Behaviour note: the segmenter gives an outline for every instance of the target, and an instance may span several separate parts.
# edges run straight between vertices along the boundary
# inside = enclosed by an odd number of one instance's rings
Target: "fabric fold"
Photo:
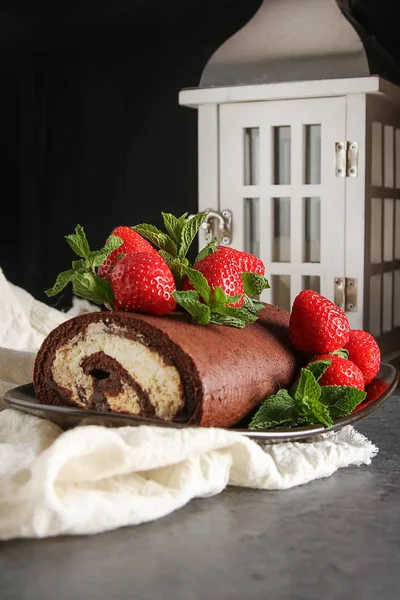
[[[331,475],[338,469],[349,466],[368,464],[378,451],[375,446],[351,427],[321,436],[308,442],[261,445],[235,432],[214,428],[171,429],[145,426],[114,429],[94,426],[80,427],[64,432],[55,424],[11,409],[0,411],[0,539],[46,537],[67,534],[92,534],[128,525],[135,525],[160,518],[178,509],[194,498],[212,496],[221,492],[229,485],[267,490],[283,490]],[[74,315],[92,310],[86,302],[75,302],[70,313],[63,313],[38,302],[26,292],[9,284],[0,269],[0,398],[8,388],[32,381],[32,369],[37,350],[46,335],[57,325]]]

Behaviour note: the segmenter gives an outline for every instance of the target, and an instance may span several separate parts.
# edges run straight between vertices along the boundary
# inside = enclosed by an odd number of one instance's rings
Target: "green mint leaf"
[[[320,400],[327,408],[330,414],[334,418],[346,416],[353,412],[357,405],[361,403],[366,397],[366,392],[353,387],[343,386],[322,386]]]
[[[93,268],[101,266],[109,255],[118,248],[123,245],[123,240],[117,236],[111,235],[108,239],[105,246],[99,250],[90,252],[87,258],[89,265]]]
[[[177,303],[191,315],[194,323],[203,325],[207,325],[210,321],[210,311],[209,307],[202,303],[201,303],[199,295],[196,291],[178,291],[171,293]]]
[[[81,260],[76,260],[72,261],[72,269],[76,271],[84,269],[82,270],[84,270],[88,268],[88,264],[86,260],[84,259],[79,259]]]
[[[309,363],[306,368],[307,370],[311,372],[316,380],[317,381],[319,380],[329,367],[331,364],[331,359],[324,359],[326,360],[321,360]],[[289,392],[293,395],[295,394],[298,388],[299,382],[302,380],[300,379],[293,384]],[[304,381],[304,375],[303,377],[303,383]],[[301,390],[300,393],[301,395]]]
[[[244,292],[249,296],[258,296],[266,289],[270,288],[268,280],[263,276],[259,274],[255,273],[242,273],[242,278],[244,286]]]
[[[239,328],[244,328],[246,324],[243,320],[233,317],[227,315],[219,314],[215,312],[212,312],[210,318],[210,322],[215,324],[229,326]]]
[[[89,300],[99,305],[107,304],[111,306],[114,299],[112,288],[109,282],[90,272],[78,273],[80,272],[75,272],[72,281],[74,294],[88,300]]]
[[[265,306],[264,303],[258,301],[252,298],[250,298],[246,293],[244,296],[244,300],[243,307],[245,308],[254,314],[258,314]]]
[[[253,323],[257,321],[258,317],[246,309],[241,307],[220,306],[213,306],[211,307],[212,315],[217,314],[222,315],[243,321],[246,323]]]
[[[65,236],[65,238],[71,248],[79,257],[83,258],[87,258],[90,252],[90,248],[84,229],[81,225],[77,225],[75,229],[75,233]]]
[[[312,372],[306,368],[302,368],[299,381],[297,385],[296,390],[294,396],[295,400],[301,401],[310,397],[314,398],[318,400],[320,396],[321,392],[321,387],[318,383],[316,378]]]
[[[225,306],[228,304],[235,304],[241,300],[242,296],[241,294],[233,296],[230,296],[225,293],[220,286],[216,286],[213,290],[213,294],[212,307],[216,307]]]
[[[190,213],[186,212],[184,213],[179,217],[179,221],[183,224],[186,220],[188,216],[188,214]]]
[[[186,259],[182,259],[174,258],[170,265],[169,265],[171,270],[174,277],[175,282],[177,290],[180,290],[186,275],[186,269],[189,265],[189,261]]]
[[[281,389],[276,394],[269,397],[264,401],[252,419],[249,425],[249,429],[265,429],[280,426],[287,423],[290,424],[296,420],[297,416],[295,402],[293,398],[289,394],[287,390]]]
[[[147,239],[166,252],[176,257],[178,252],[177,245],[174,240],[170,238],[167,234],[161,231],[156,227],[150,224],[140,224],[133,227],[134,230]]]
[[[45,291],[46,295],[50,297],[57,295],[63,289],[72,281],[75,274],[75,269],[71,269],[60,273],[57,277],[56,281],[52,287]],[[80,262],[79,260],[75,262]]]
[[[315,361],[308,364],[306,368],[312,373],[317,381],[319,380],[329,367],[331,364],[332,360],[330,359],[325,359],[323,360]]]
[[[183,259],[186,255],[201,225],[207,217],[207,213],[200,213],[185,221],[181,233],[181,238],[178,257]]]
[[[173,241],[179,246],[181,239],[181,234],[184,222],[173,215],[169,213],[165,213],[161,212],[165,228],[167,232]]]
[[[298,407],[299,415],[301,424],[305,423],[316,424],[321,423],[326,427],[330,427],[333,423],[332,419],[328,410],[320,401],[314,398],[308,398],[307,401],[303,398],[302,407],[300,411]]]
[[[218,242],[217,237],[213,237],[211,241],[200,251],[196,257],[195,262],[196,263],[200,261],[208,256],[213,253],[217,251],[217,245],[216,247],[217,240]]]
[[[165,251],[161,249],[160,248],[159,253],[164,259],[167,262],[168,266],[172,266],[171,265],[174,260],[176,260],[172,255]]]
[[[213,298],[212,305],[215,306],[222,306],[226,305],[229,300],[229,298],[222,289],[221,287],[217,286],[216,286],[213,291]],[[240,298],[239,296],[238,301]]]
[[[294,399],[296,403],[297,412],[300,419],[309,423],[321,423],[327,427],[331,426],[333,422],[325,405],[320,402],[321,388],[312,372],[304,367],[301,371],[300,379],[294,394]]]
[[[191,268],[185,268],[185,272],[190,282],[201,297],[204,301],[207,306],[210,306],[212,301],[212,292],[210,287],[206,279],[201,272]]]

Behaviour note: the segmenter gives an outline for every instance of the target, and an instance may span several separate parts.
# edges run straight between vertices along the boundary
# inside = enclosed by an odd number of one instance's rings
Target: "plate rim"
[[[88,420],[92,418],[96,420],[101,415],[111,415],[114,421],[122,420],[120,426],[129,426],[126,421],[132,421],[132,426],[148,425],[178,429],[191,427],[202,429],[201,426],[192,424],[162,421],[149,418],[117,413],[103,413],[99,411],[85,410],[75,406],[42,404],[37,402],[33,382],[16,386],[6,391],[3,396],[8,407],[27,412],[22,409],[41,410],[50,415],[69,415],[73,417],[83,417]],[[270,441],[291,441],[308,438],[340,429],[346,426],[363,419],[377,410],[393,393],[400,381],[400,370],[389,363],[381,363],[381,368],[389,368],[393,374],[393,379],[386,390],[370,404],[355,413],[336,419],[332,426],[314,425],[285,429],[271,429],[254,430],[233,428],[220,428],[228,431],[235,432],[252,439]],[[21,398],[15,398],[15,394],[25,394],[29,392],[35,396],[35,400],[28,400]]]

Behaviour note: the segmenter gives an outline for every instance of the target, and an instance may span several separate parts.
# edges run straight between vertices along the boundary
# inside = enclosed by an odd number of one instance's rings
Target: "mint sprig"
[[[366,397],[366,392],[347,386],[321,386],[318,382],[331,363],[331,359],[311,363],[301,370],[300,377],[295,386],[289,391],[281,389],[275,394],[267,398],[262,404],[253,418],[249,425],[249,429],[267,429],[273,427],[295,427],[320,423],[329,428],[333,423],[333,419],[350,414]]]
[[[200,213],[189,218],[187,213],[177,217],[169,213],[162,213],[163,222],[166,232],[162,231],[153,225],[145,223],[133,226],[132,228],[159,248],[160,253],[166,261],[172,271],[177,289],[180,290],[185,276],[185,268],[190,266],[189,262],[186,256],[189,249],[208,213]]]
[[[233,296],[229,296],[218,286],[212,290],[207,280],[200,271],[187,267],[183,270],[195,290],[174,292],[173,296],[177,303],[191,315],[193,323],[204,325],[211,323],[227,325],[235,327],[242,328],[248,323],[252,323],[256,321],[258,316],[243,306],[234,308],[231,304],[235,304],[241,299],[241,295]]]
[[[91,251],[84,229],[81,225],[77,225],[73,234],[64,237],[71,248],[80,258],[72,261],[72,268],[59,274],[53,286],[45,291],[48,297],[56,296],[61,291],[71,282],[74,295],[76,295],[100,305],[104,304],[111,307],[114,297],[111,284],[97,275],[96,268],[102,265],[109,255],[123,244],[123,239],[113,235],[109,237],[105,246],[99,250]]]
[[[189,218],[186,212],[178,218],[169,213],[162,213],[164,225],[167,233],[162,231],[153,225],[145,223],[139,224],[131,227],[141,235],[149,240],[164,252],[169,254],[173,258],[184,259],[200,227],[207,215],[206,213],[200,213]]]

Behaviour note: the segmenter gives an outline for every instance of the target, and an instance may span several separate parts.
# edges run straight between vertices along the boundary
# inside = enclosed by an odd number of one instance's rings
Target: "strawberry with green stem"
[[[192,268],[186,256],[190,246],[207,214],[203,213],[188,219],[187,213],[178,218],[168,213],[162,213],[167,234],[152,225],[144,224],[133,227],[133,232],[145,237],[160,248],[159,254],[151,247],[153,257],[162,256],[172,271],[175,281],[176,290],[180,290],[184,278],[188,277],[194,289],[185,291],[170,291],[174,301],[191,314],[193,322],[201,324],[215,323],[241,327],[256,320],[258,314],[264,305],[253,298],[269,286],[268,281],[259,273],[242,273],[243,291],[240,282],[240,294],[232,298],[219,286],[213,285],[213,292],[204,275]],[[95,252],[91,252],[83,228],[78,225],[74,234],[66,237],[68,243],[81,259],[73,262],[71,269],[60,274],[53,287],[46,292],[48,296],[54,296],[68,284],[72,282],[73,292],[77,295],[109,308],[113,307],[117,309],[123,308],[115,298],[110,281],[99,276],[98,271],[112,253],[119,259],[125,240],[111,234],[104,248]],[[208,256],[218,251],[215,238],[197,255],[196,262],[199,263]],[[109,280],[108,264],[106,264],[107,271],[106,275]],[[241,303],[239,307],[230,305]],[[135,255],[130,253],[125,256]]]
[[[121,256],[132,253],[145,252],[156,255],[158,255],[157,250],[144,238],[130,227],[126,226],[118,226],[112,231],[111,236],[116,236],[122,240],[122,245],[108,255],[103,263],[98,268],[98,275],[101,277],[110,281],[112,270]]]

